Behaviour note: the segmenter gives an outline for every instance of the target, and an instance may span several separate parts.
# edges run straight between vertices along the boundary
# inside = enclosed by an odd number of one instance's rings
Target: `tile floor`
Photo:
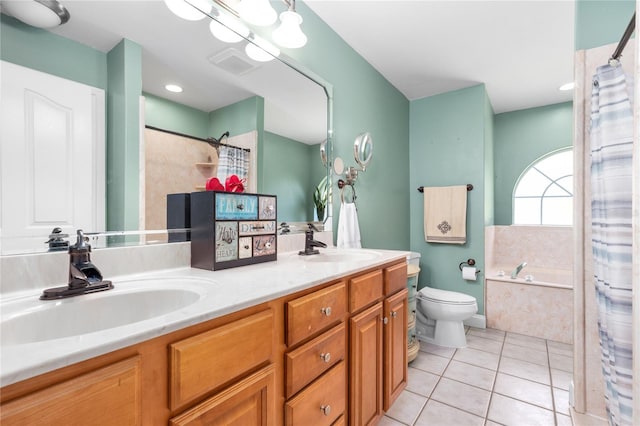
[[[421,342],[421,349],[416,359],[409,364],[408,385],[379,424],[383,426],[407,425],[412,426],[494,426],[498,425],[513,426],[563,426],[572,424],[569,414],[568,391],[572,375],[572,345],[491,329],[470,328],[467,332],[467,348],[457,349],[445,348]]]

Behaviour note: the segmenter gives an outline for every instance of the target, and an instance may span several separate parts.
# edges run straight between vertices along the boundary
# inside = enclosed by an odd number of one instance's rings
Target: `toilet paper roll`
[[[464,280],[475,281],[476,281],[477,275],[477,269],[474,267],[463,267],[462,270],[462,277]]]

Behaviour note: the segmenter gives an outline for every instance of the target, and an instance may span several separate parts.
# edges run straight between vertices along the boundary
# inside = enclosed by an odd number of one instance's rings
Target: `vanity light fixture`
[[[195,21],[205,18],[211,11],[212,7],[208,0],[164,0],[164,2],[169,9],[177,16],[186,20]]]
[[[303,46],[307,43],[307,37],[301,30],[300,25],[304,19],[292,8],[295,4],[295,0],[291,0],[291,4],[290,9],[280,14],[281,25],[273,32],[273,38],[276,43],[283,47],[290,48],[299,48]]]
[[[574,89],[575,85],[575,83],[574,82],[571,82],[564,84],[561,86],[559,88],[560,91],[569,91]]]
[[[267,41],[259,37],[255,36],[251,40],[252,42],[246,44],[245,49],[245,53],[252,59],[259,62],[267,62],[272,60],[280,55],[280,50],[276,47]]]
[[[231,43],[236,43],[241,41],[249,36],[250,30],[240,22],[223,13],[219,13],[216,18],[211,20],[209,27],[212,34],[218,39],[224,42]]]
[[[167,84],[165,87],[166,90],[172,92],[176,93],[180,93],[183,92],[183,88],[177,85],[173,84]]]
[[[2,8],[2,12],[5,12],[25,23],[32,26],[42,28],[52,28],[64,24],[70,19],[70,15],[67,9],[60,3],[56,0],[3,0],[1,4]]]

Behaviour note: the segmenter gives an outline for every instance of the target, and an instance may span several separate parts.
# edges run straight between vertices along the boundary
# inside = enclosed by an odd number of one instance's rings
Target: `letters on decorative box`
[[[212,270],[217,270],[276,260],[277,256],[277,201],[274,195],[206,191],[191,193],[191,267]]]

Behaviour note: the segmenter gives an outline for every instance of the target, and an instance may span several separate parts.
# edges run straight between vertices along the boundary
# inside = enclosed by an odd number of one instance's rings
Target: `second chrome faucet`
[[[518,275],[521,271],[527,264],[527,262],[523,262],[517,266],[512,272],[511,275],[511,279],[516,279]]]

